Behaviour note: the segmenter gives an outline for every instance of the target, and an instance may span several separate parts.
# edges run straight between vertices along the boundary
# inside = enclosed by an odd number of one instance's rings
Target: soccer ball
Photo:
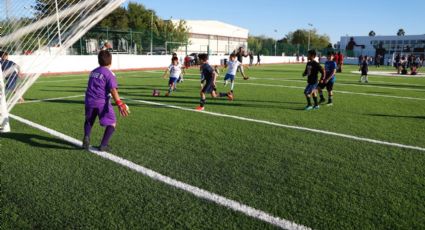
[[[160,96],[160,91],[156,89],[154,89],[152,95],[152,96],[156,97]]]

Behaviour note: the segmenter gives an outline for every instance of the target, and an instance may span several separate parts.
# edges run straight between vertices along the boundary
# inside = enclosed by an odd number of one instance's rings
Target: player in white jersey
[[[173,56],[171,65],[166,69],[164,74],[162,78],[166,78],[169,73],[169,87],[168,91],[165,95],[165,96],[169,96],[175,89],[176,91],[176,83],[177,85],[178,81],[182,81],[184,72],[184,67],[183,67],[180,65],[177,57],[174,57]]]
[[[227,85],[229,80],[231,84],[231,89],[230,93],[233,94],[234,86],[234,82],[238,67],[242,65],[242,63],[237,60],[236,61],[236,56],[235,54],[231,54],[229,60],[226,64],[227,69],[228,67],[227,73],[224,79],[225,83],[223,84]]]

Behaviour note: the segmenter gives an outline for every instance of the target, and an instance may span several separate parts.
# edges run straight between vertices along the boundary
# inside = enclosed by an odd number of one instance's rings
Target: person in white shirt
[[[226,74],[224,79],[225,83],[223,84],[227,85],[228,83],[229,80],[231,84],[231,89],[230,93],[233,94],[234,86],[234,82],[238,67],[242,65],[242,63],[237,60],[236,61],[236,56],[235,54],[231,54],[229,58],[229,60],[225,65],[226,68],[228,68],[227,70],[227,74]]]
[[[183,67],[180,65],[177,57],[173,57],[172,59],[172,63],[171,64],[165,71],[163,78],[166,78],[169,73],[169,87],[168,92],[164,95],[166,96],[170,96],[172,92],[176,90],[176,85],[179,80],[179,78],[181,82],[183,78],[182,74],[184,73],[184,67]]]

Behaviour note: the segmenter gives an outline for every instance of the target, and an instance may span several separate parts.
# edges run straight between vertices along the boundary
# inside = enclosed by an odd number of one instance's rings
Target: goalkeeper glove
[[[129,115],[130,111],[128,106],[120,100],[119,100],[117,101],[116,102],[116,103],[119,109],[119,111],[122,117],[123,115],[124,117]]]

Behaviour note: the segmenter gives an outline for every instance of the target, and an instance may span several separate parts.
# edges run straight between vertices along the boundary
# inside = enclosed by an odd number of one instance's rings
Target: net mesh
[[[82,37],[87,31],[98,23],[110,13],[127,0],[28,0],[24,1],[0,0],[0,47],[0,52],[2,71],[0,85],[0,128],[7,118],[6,113],[10,112],[23,95],[37,79],[41,74],[46,72],[47,68],[57,55],[65,55],[68,49]]]

